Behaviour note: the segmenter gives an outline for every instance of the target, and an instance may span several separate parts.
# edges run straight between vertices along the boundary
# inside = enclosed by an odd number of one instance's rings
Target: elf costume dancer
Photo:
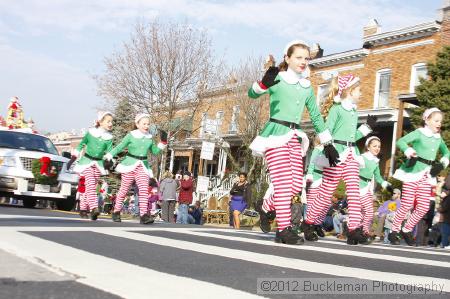
[[[88,211],[90,211],[91,220],[97,220],[99,214],[98,205],[98,199],[96,190],[99,177],[107,174],[104,165],[103,157],[105,153],[111,150],[112,146],[112,136],[109,132],[112,128],[113,114],[110,112],[102,111],[98,113],[95,127],[89,129],[74,152],[70,164],[78,157],[83,148],[85,148],[84,154],[80,159],[74,169],[74,171],[85,177],[85,192],[80,201],[80,211],[79,213],[81,218],[88,218]]]
[[[324,114],[328,115],[326,123],[333,137],[333,141],[339,154],[339,158],[340,162],[336,165],[330,165],[322,154],[318,155],[314,162],[319,169],[323,167],[323,173],[322,182],[317,197],[311,201],[308,201],[307,218],[302,224],[302,229],[304,232],[306,240],[314,241],[318,240],[317,227],[330,207],[332,195],[336,189],[341,178],[345,181],[348,201],[349,219],[348,227],[349,231],[347,243],[350,244],[364,243],[368,241],[363,239],[362,227],[360,227],[361,219],[361,208],[359,194],[359,165],[363,163],[355,142],[371,132],[371,128],[375,125],[376,117],[369,116],[367,120],[367,124],[361,125],[357,130],[358,118],[356,108],[356,104],[360,98],[360,94],[359,78],[350,74],[343,76],[333,77],[327,101],[324,105]]]
[[[271,181],[274,187],[274,204],[276,212],[278,228],[276,240],[288,244],[301,244],[304,240],[291,229],[291,205],[292,197],[297,195],[302,190],[303,168],[302,156],[307,150],[309,142],[305,133],[300,130],[301,117],[306,106],[309,112],[313,125],[323,143],[331,141],[331,136],[324,123],[319,111],[310,81],[308,80],[309,74],[307,63],[310,56],[309,48],[303,41],[293,41],[286,46],[284,53],[284,61],[277,67],[270,67],[265,74],[260,82],[255,82],[248,92],[248,96],[255,99],[267,92],[270,96],[270,119],[266,124],[259,136],[254,140],[250,146],[254,154],[265,156],[270,174]],[[324,150],[330,159],[330,163],[336,163],[337,153],[333,145],[328,143]]]
[[[369,238],[370,229],[372,224],[374,214],[373,205],[373,196],[374,186],[373,179],[384,188],[393,193],[393,190],[389,182],[385,181],[380,174],[379,161],[377,157],[380,152],[381,146],[381,142],[379,138],[375,136],[367,138],[365,145],[367,150],[362,156],[364,160],[364,168],[360,169],[359,175],[360,179],[359,187],[360,191],[360,198],[362,211],[362,221],[363,233],[366,238]]]
[[[164,149],[167,143],[167,134],[161,130],[161,141],[158,145],[152,140],[152,135],[148,133],[150,118],[149,114],[138,114],[135,118],[135,124],[137,128],[126,135],[118,145],[105,155],[105,160],[111,160],[117,155],[127,148],[128,151],[124,159],[120,162],[116,168],[117,172],[121,173],[121,185],[117,195],[116,201],[112,215],[113,222],[121,222],[120,214],[124,200],[133,182],[136,181],[138,189],[140,224],[148,224],[154,222],[154,215],[148,214],[149,179],[154,176],[148,162],[148,154],[149,150],[153,155],[159,154],[162,149]]]
[[[417,129],[401,138],[397,142],[397,147],[403,151],[408,160],[395,172],[393,177],[399,180],[403,181],[403,188],[400,209],[397,210],[392,226],[392,230],[388,238],[392,245],[400,245],[400,233],[408,245],[412,246],[414,243],[412,229],[429,210],[432,185],[436,185],[436,177],[442,170],[448,166],[449,162],[450,153],[440,134],[443,114],[438,108],[429,108],[423,113],[424,127]],[[407,212],[413,208],[411,215],[401,230],[401,225],[406,216]],[[442,156],[439,162],[435,162],[439,150]]]

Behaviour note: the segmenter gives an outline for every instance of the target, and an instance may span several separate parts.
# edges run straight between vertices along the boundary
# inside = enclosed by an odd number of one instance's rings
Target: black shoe
[[[112,218],[113,222],[121,222],[121,216],[120,212],[113,212],[112,214]]]
[[[321,225],[314,225],[315,227],[316,232],[318,236],[323,238],[324,236],[325,238],[325,233],[322,228]]]
[[[140,224],[152,224],[154,221],[154,216],[146,214],[145,214],[141,216],[140,217]]]
[[[400,231],[400,233],[403,238],[407,244],[409,246],[413,246],[415,242],[414,243],[414,238],[412,232],[406,232]]]
[[[271,231],[271,224],[269,220],[267,213],[262,210],[259,212],[260,216],[260,226],[261,230],[265,233],[267,233]]]
[[[292,227],[287,227],[280,232],[277,230],[275,238],[275,243],[280,243],[292,245],[300,245],[304,243],[304,239],[300,236],[298,236],[293,230],[292,232]]]
[[[82,219],[87,219],[89,218],[88,213],[86,210],[81,210],[80,209],[79,214]]]
[[[98,220],[97,219],[100,214],[100,213],[97,208],[95,208],[91,210],[90,215],[91,220],[96,221],[94,220]]]
[[[400,237],[398,232],[394,231],[392,231],[388,236],[388,240],[389,240],[391,245],[400,245]]]
[[[364,234],[362,228],[363,227],[360,227],[348,232],[347,240],[347,244],[352,245],[358,245],[356,244],[367,245],[371,243],[368,240],[368,235]]]
[[[309,241],[317,241],[318,239],[317,231],[316,230],[314,225],[312,224],[307,224],[306,222],[302,222],[301,227],[301,228],[304,233],[305,239]]]

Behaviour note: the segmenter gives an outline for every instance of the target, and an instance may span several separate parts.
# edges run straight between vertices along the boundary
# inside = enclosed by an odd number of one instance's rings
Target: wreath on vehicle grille
[[[57,181],[58,173],[58,169],[56,164],[47,157],[41,157],[43,158],[33,160],[32,165],[32,172],[35,179],[36,183],[46,185],[55,185],[59,182]]]

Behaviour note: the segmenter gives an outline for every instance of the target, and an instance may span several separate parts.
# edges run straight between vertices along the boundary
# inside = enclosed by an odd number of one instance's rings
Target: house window
[[[328,93],[329,88],[329,84],[322,84],[318,86],[317,95],[317,104],[320,108],[324,102]]]
[[[376,81],[376,88],[375,93],[374,108],[384,108],[389,107],[389,99],[391,80],[391,70],[389,69],[382,69],[384,70],[380,70],[377,72]]]
[[[224,112],[222,111],[218,111],[216,112],[216,117],[217,131],[216,131],[218,136],[219,134],[220,136],[222,122],[223,120]]]
[[[231,121],[229,127],[229,134],[237,134],[238,132],[238,122],[239,118],[240,106],[238,105],[234,106],[233,105],[233,109]]]
[[[203,113],[202,114],[201,123],[200,127],[199,136],[200,138],[204,136],[205,126],[206,128],[206,123],[207,113],[205,112]]]
[[[411,93],[415,93],[415,89],[419,84],[420,86],[420,78],[427,78],[427,68],[426,63],[419,63],[414,65],[413,64],[411,71],[410,94]]]

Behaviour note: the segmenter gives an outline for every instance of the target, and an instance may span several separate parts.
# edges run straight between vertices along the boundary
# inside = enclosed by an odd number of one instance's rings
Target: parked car
[[[51,141],[45,136],[32,133],[31,130],[23,129],[14,130],[0,129],[0,196],[13,197],[17,199],[23,200],[24,206],[30,208],[35,207],[37,200],[44,200],[55,201],[56,205],[58,209],[67,210],[73,209],[75,202],[75,197],[79,176],[65,168],[70,157],[70,153],[63,153],[66,157],[61,156]],[[55,172],[57,172],[57,181],[53,185],[37,184],[32,171],[32,165],[34,160],[43,158],[48,156]]]

